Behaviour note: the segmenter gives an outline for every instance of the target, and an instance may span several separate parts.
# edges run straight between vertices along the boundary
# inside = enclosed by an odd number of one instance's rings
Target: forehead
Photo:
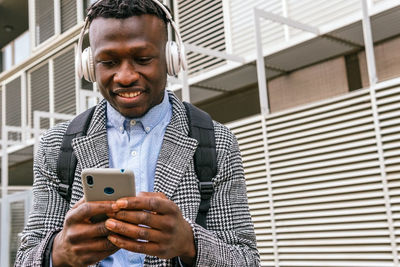
[[[100,46],[104,42],[120,42],[135,39],[148,42],[164,44],[166,40],[166,26],[164,21],[153,15],[141,15],[122,19],[97,17],[93,20],[90,26],[89,33],[91,48]]]

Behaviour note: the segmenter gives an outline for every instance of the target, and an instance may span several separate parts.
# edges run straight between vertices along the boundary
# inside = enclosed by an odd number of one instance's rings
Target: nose
[[[139,74],[135,69],[133,65],[128,62],[125,62],[120,65],[120,67],[117,71],[114,76],[114,81],[122,86],[129,86],[134,83],[138,80],[140,75]]]

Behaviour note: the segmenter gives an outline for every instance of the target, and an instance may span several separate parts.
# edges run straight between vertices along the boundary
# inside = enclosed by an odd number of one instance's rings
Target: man
[[[207,218],[207,230],[195,223],[200,201],[200,197],[193,159],[197,141],[188,136],[188,120],[182,103],[171,93],[165,91],[167,77],[165,47],[167,40],[167,20],[164,13],[157,4],[148,0],[102,0],[91,8],[89,18],[91,22],[89,34],[96,82],[105,100],[96,107],[86,136],[77,138],[71,142],[78,161],[70,204],[60,196],[58,189],[60,180],[57,176],[57,161],[62,139],[69,123],[61,124],[50,130],[43,136],[34,164],[34,206],[17,255],[16,266],[84,266],[98,263],[102,266],[259,266],[259,260],[254,231],[248,209],[244,176],[237,142],[227,128],[214,121],[217,156],[217,176],[213,178],[214,190]],[[84,202],[80,174],[83,168],[104,168],[109,167],[131,169],[135,172],[138,196],[121,199],[115,202]],[[107,214],[109,218],[104,222],[92,223],[89,218],[100,214]],[[50,257],[45,255],[50,250]]]

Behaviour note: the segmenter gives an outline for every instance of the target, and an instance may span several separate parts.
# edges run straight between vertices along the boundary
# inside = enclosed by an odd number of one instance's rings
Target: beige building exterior
[[[212,0],[202,1],[164,0],[173,12],[186,48],[190,69],[176,77],[169,77],[168,89],[174,91],[183,100],[192,102],[232,129],[238,140],[243,159],[251,214],[255,225],[262,266],[360,266],[399,266],[400,240],[400,2],[390,0]],[[31,196],[33,155],[41,133],[58,122],[67,120],[100,100],[96,86],[76,77],[74,63],[78,37],[89,0],[0,0],[0,31],[1,65],[0,71],[1,169],[1,249],[0,266],[12,266],[18,244],[18,236],[27,218],[32,200]]]

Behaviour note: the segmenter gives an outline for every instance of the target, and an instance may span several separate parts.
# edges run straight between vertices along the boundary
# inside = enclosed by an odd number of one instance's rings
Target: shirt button
[[[150,127],[146,127],[145,129],[147,133],[148,132],[150,131]]]
[[[132,151],[131,154],[134,158],[137,154],[137,152],[136,151]]]
[[[131,126],[133,126],[137,123],[136,122],[135,120],[131,120],[130,123]]]
[[[118,128],[121,130],[119,131],[123,132],[124,128],[122,126]]]

